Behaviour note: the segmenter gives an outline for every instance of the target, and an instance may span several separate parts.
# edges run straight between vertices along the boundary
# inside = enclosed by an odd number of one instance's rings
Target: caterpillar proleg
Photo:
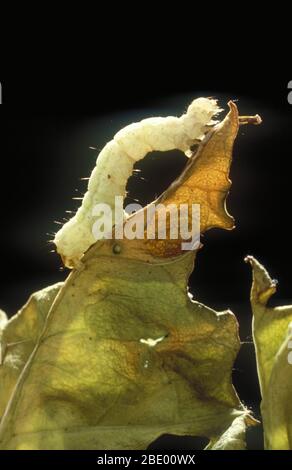
[[[68,267],[72,267],[76,265],[86,250],[96,241],[92,233],[92,227],[94,220],[92,209],[97,203],[106,203],[114,210],[115,196],[125,197],[125,191],[128,178],[132,175],[134,163],[143,158],[151,151],[166,151],[176,149],[183,151],[188,157],[192,145],[203,138],[208,128],[217,122],[212,119],[220,110],[216,100],[207,98],[197,98],[189,105],[187,112],[180,117],[158,117],[148,118],[136,123],[130,124],[118,132],[111,141],[107,143],[98,156],[95,167],[92,172],[88,184],[88,189],[84,196],[82,203],[77,212],[56,234],[54,240],[57,250]]]

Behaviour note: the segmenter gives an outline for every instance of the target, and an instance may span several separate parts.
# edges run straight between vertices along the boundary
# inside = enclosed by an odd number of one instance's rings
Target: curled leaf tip
[[[273,280],[270,276],[267,271],[254,257],[249,255],[245,257],[245,262],[250,264],[252,268],[253,274],[253,282],[251,295],[254,300],[264,305],[265,305],[271,296],[276,292],[277,280]]]

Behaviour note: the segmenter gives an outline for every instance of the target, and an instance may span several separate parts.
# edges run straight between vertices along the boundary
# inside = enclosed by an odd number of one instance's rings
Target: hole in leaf
[[[127,194],[124,203],[124,208],[129,204],[138,203],[143,207],[150,203],[154,200],[169,187],[169,186],[181,173],[187,163],[188,159],[182,151],[175,150],[161,152],[157,151],[149,152],[143,159],[135,163],[133,173],[128,180],[126,188]]]

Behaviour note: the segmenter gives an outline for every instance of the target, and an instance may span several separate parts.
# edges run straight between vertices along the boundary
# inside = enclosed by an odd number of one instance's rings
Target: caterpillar
[[[218,107],[216,99],[206,98],[197,98],[189,106],[186,113],[179,117],[153,117],[145,119],[137,123],[133,123],[120,130],[111,141],[106,144],[97,157],[96,165],[92,172],[88,182],[88,188],[81,205],[74,216],[56,233],[54,240],[57,250],[67,267],[74,267],[88,248],[96,241],[92,233],[93,218],[92,209],[97,203],[104,203],[114,209],[115,196],[125,197],[127,180],[132,174],[134,164],[145,157],[150,151],[166,151],[176,149],[181,150],[189,157],[191,153],[190,149],[197,141],[202,140],[208,128],[217,122],[212,119],[222,110]]]

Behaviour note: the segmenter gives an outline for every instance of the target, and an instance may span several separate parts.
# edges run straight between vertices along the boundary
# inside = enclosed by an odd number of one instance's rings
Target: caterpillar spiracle
[[[99,154],[94,168],[89,179],[87,192],[85,194],[81,205],[74,216],[56,233],[54,240],[55,245],[65,264],[69,267],[75,266],[88,248],[96,241],[92,233],[93,218],[92,209],[97,203],[106,203],[114,210],[115,196],[125,197],[127,180],[132,174],[134,164],[145,157],[150,151],[166,151],[176,149],[183,151],[186,155],[190,157],[190,149],[192,145],[203,138],[208,127],[217,123],[212,118],[222,110],[218,107],[216,100],[208,98],[197,98],[189,106],[186,113],[179,117],[154,117],[145,119],[137,123],[130,124],[118,132],[111,141],[106,144]]]

